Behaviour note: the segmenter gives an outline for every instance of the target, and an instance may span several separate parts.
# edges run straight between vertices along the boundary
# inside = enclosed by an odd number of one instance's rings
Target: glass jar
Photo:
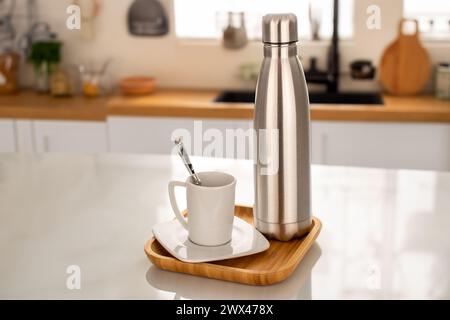
[[[101,88],[100,84],[101,74],[97,72],[91,72],[89,73],[85,73],[82,79],[83,93],[85,97],[89,97],[92,98],[97,97],[101,95]]]
[[[50,82],[51,74],[53,69],[53,65],[50,63],[46,62],[42,62],[42,63],[34,68],[35,82],[35,88],[36,92],[41,93],[48,93],[50,90]]]
[[[442,99],[450,99],[450,64],[444,63],[442,63],[438,65],[436,72],[436,80],[435,93],[437,98]]]
[[[71,96],[72,94],[72,83],[69,73],[61,67],[57,67],[51,76],[51,92],[52,96],[57,97],[64,97]]]
[[[101,65],[99,62],[93,63],[92,62],[88,65],[82,64],[78,66],[79,73],[81,78],[82,86],[82,90],[85,97],[93,98],[101,96],[107,93],[108,90],[107,85],[105,82],[105,77],[104,77],[110,63],[110,60],[106,60]]]
[[[17,92],[19,88],[18,83],[18,73],[20,61],[20,56],[16,53],[12,51],[5,51],[0,53],[0,94],[9,94]]]

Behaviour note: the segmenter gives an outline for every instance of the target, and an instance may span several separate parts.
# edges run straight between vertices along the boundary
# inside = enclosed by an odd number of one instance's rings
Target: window
[[[442,40],[450,40],[450,0],[404,0],[404,17],[417,19],[419,22],[419,27],[423,37],[427,39]]]
[[[175,26],[176,35],[181,38],[202,39],[216,39],[221,37],[222,31],[228,24],[229,17],[228,12],[244,12],[246,29],[249,39],[257,40],[261,38],[261,19],[264,14],[271,13],[284,13],[288,12],[297,14],[299,29],[299,35],[301,39],[311,39],[310,14],[310,2],[312,15],[320,23],[319,36],[323,39],[331,38],[332,26],[333,0],[327,0],[233,0],[174,0]],[[341,39],[351,38],[353,34],[353,11],[354,0],[340,0],[340,18],[339,31]],[[240,25],[239,16],[233,14],[232,25]]]

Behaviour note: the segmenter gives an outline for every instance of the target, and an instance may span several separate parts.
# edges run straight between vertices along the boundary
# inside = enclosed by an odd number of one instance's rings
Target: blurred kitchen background
[[[450,170],[450,2],[445,0],[239,0],[63,0],[0,0],[0,153],[22,152],[167,153],[171,151],[170,139],[174,130],[183,128],[194,134],[195,121],[202,120],[202,130],[248,129],[252,127],[253,92],[262,58],[261,18],[265,13],[291,12],[297,15],[299,22],[299,51],[311,90],[313,133],[313,162],[321,164],[438,170]],[[388,46],[399,37],[399,24],[402,18],[418,20],[420,36],[412,45],[413,49],[402,64],[403,68],[381,63],[384,58],[401,56],[405,50],[392,53]],[[404,32],[412,37],[411,24],[405,23]],[[407,83],[413,79],[407,88],[396,87],[395,82]],[[77,7],[81,18],[81,30],[77,29]],[[201,147],[196,151],[192,145],[192,153],[201,155]]]
[[[310,57],[317,56],[319,67],[325,67],[328,42],[332,33],[333,0],[282,0],[246,0],[242,1],[220,0],[159,0],[164,10],[168,26],[167,35],[151,37],[137,37],[129,34],[127,23],[128,12],[133,1],[79,0],[84,23],[92,30],[92,35],[86,35],[83,31],[69,30],[66,26],[66,9],[73,1],[31,0],[2,0],[2,7],[6,9],[6,3],[15,2],[16,7],[11,16],[17,40],[27,32],[34,21],[46,22],[63,43],[62,64],[78,64],[115,58],[108,71],[113,79],[144,72],[156,77],[161,87],[190,88],[253,88],[254,84],[241,79],[239,71],[242,65],[261,62],[262,56],[260,40],[262,15],[269,12],[293,12],[299,17],[300,51],[307,69]],[[433,61],[437,62],[449,60],[450,20],[450,2],[443,0],[433,0],[427,1],[411,0],[340,0],[340,13],[341,63],[343,73],[348,75],[350,62],[359,59],[366,59],[378,64],[384,49],[396,36],[399,19],[405,17],[419,18],[427,40],[425,45]],[[227,27],[229,11],[245,13],[245,23],[250,41],[244,48],[232,51],[224,49],[221,44],[222,30]],[[369,30],[366,25],[369,15],[367,9],[374,5],[381,9],[381,30]],[[310,1],[321,23],[318,41],[313,41],[309,13]],[[27,75],[27,69],[23,67],[21,81],[25,85],[32,85],[32,77]],[[239,25],[238,19],[233,16],[233,23]],[[99,7],[97,13],[93,8],[97,3]],[[157,14],[154,10],[147,15]],[[434,20],[434,27],[429,26]]]

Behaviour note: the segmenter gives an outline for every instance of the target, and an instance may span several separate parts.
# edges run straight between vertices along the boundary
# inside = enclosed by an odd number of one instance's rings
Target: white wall
[[[64,41],[64,59],[66,63],[77,63],[94,59],[114,58],[110,74],[113,79],[132,74],[146,74],[156,76],[160,85],[164,87],[213,88],[227,88],[254,87],[254,84],[241,81],[237,76],[240,64],[252,62],[260,63],[262,54],[261,43],[253,42],[242,50],[230,51],[222,48],[219,41],[189,41],[177,39],[174,34],[172,0],[161,0],[170,17],[170,34],[161,38],[137,38],[128,35],[126,20],[127,11],[132,0],[102,0],[103,8],[97,22],[97,36],[92,42],[81,39],[77,31],[70,31],[65,28],[65,10],[70,0],[39,0],[41,19],[48,21]],[[398,22],[402,14],[402,0],[355,0],[356,27],[354,40],[342,43],[342,65],[345,69],[351,60],[358,58],[369,58],[378,63],[383,50],[395,36]],[[366,29],[366,7],[371,4],[379,5],[382,10],[382,29],[373,31]],[[310,55],[317,55],[324,64],[326,43],[300,43],[300,50],[306,65]],[[427,46],[434,61],[450,60],[450,44],[445,44],[428,44]],[[19,0],[17,12],[23,14],[25,0]],[[24,23],[23,19],[17,18],[19,25]]]

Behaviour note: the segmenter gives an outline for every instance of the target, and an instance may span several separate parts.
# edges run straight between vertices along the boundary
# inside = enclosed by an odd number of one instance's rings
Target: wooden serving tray
[[[153,264],[161,269],[176,272],[251,285],[268,285],[280,282],[284,280],[290,276],[311,247],[320,232],[322,225],[319,219],[314,218],[312,230],[305,237],[285,242],[270,240],[270,247],[267,251],[253,255],[244,257],[213,262],[193,264],[180,261],[169,254],[159,243],[155,238],[150,239],[146,244],[144,248],[146,254]],[[253,211],[251,207],[236,206],[235,215],[253,225]]]

